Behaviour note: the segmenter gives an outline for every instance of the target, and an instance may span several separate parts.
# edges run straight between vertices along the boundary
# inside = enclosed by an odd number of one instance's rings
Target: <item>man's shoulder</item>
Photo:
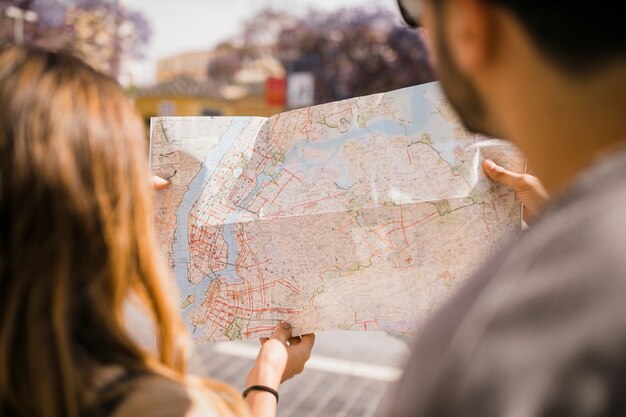
[[[506,276],[517,270],[524,274],[544,268],[551,268],[550,274],[567,273],[570,277],[581,276],[594,270],[609,272],[626,271],[626,259],[623,255],[623,249],[626,245],[626,168],[610,179],[600,175],[583,178],[580,183],[554,203],[540,220],[529,229],[509,253],[502,266]],[[573,271],[568,267],[573,265],[580,268]]]
[[[542,300],[546,303],[550,300],[561,303],[601,303],[598,293],[619,293],[626,290],[626,257],[623,252],[626,247],[626,168],[618,176],[592,175],[582,178],[580,183],[554,203],[540,220],[528,230],[504,256],[481,297],[488,304],[504,303],[501,310],[510,310],[516,305],[521,308]],[[588,298],[587,294],[595,294],[595,298]],[[486,311],[484,304],[480,310]]]
[[[561,198],[515,243],[499,252],[459,289],[453,298],[434,315],[418,337],[404,376],[396,389],[391,415],[398,416],[421,415],[487,415],[494,409],[494,392],[498,401],[498,415],[511,415],[516,404],[508,401],[529,395],[524,401],[530,406],[541,400],[533,394],[557,385],[569,389],[569,382],[561,379],[570,371],[575,372],[580,365],[579,358],[590,352],[617,347],[621,353],[626,346],[622,331],[626,328],[626,318],[622,313],[626,290],[626,169],[615,164],[611,172],[602,167]],[[443,406],[451,396],[463,396],[459,409]]]

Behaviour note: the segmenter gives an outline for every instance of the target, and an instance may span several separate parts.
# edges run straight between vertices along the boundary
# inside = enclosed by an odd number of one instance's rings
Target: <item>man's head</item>
[[[496,104],[489,99],[493,89],[502,88],[496,83],[515,78],[498,77],[504,71],[517,70],[517,76],[523,78],[523,71],[529,70],[528,77],[533,77],[537,63],[565,78],[578,79],[582,82],[613,63],[626,60],[626,29],[619,1],[581,2],[552,0],[400,0],[403,12],[416,23],[423,24],[430,37],[439,76],[447,96],[469,129],[494,136],[504,136],[508,133],[497,116],[499,112],[491,107]],[[507,63],[517,67],[507,67]]]

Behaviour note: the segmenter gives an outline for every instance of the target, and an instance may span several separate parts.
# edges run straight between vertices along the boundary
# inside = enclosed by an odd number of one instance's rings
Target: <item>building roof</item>
[[[181,97],[193,97],[219,100],[223,100],[224,98],[220,91],[220,88],[207,81],[198,81],[187,75],[182,75],[175,78],[158,84],[154,86],[140,89],[137,93],[137,97],[170,97],[174,96]]]

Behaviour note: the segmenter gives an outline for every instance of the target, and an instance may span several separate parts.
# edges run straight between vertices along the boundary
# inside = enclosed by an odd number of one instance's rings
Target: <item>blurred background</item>
[[[417,32],[401,26],[394,0],[178,0],[174,2],[165,0],[0,0],[0,43],[25,43],[69,51],[81,57],[95,67],[116,77],[125,88],[147,122],[151,116],[185,115],[225,115],[268,116],[284,110],[396,89],[433,80],[421,38]]]
[[[152,116],[268,116],[290,109],[391,90],[434,80],[422,39],[417,32],[402,26],[394,0],[16,0],[0,0],[0,43],[21,43],[68,51],[79,56],[95,67],[117,78],[137,107],[147,126]],[[400,374],[403,361],[408,351],[407,344],[381,333],[327,332],[318,335],[314,356],[304,374],[281,388],[280,416],[381,416],[383,393]],[[257,342],[234,342],[199,346],[195,364],[196,371],[226,380],[241,388],[258,349]]]

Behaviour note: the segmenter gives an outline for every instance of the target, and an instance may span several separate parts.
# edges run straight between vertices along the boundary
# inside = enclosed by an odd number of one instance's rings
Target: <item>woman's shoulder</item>
[[[123,385],[122,390],[123,397],[119,401],[110,417],[137,417],[143,415],[149,415],[153,417],[205,417],[218,416],[219,414],[212,400],[216,397],[197,380],[190,378],[180,381],[156,374],[146,374],[134,378]]]

